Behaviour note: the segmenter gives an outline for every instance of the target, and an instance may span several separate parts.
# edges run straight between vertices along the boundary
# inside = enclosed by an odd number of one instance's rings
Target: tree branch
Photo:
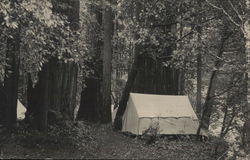
[[[241,80],[240,76],[238,79],[235,79],[237,80],[232,83],[234,84],[231,84],[228,88],[224,90],[219,93],[212,96],[210,97],[213,98],[218,97],[224,94],[229,91],[236,86],[236,84]]]
[[[216,6],[216,5],[212,3],[208,0],[205,1],[210,5],[210,6],[223,12],[230,20],[230,21],[238,27],[240,27],[241,31],[242,29],[242,25],[238,24],[233,18],[233,17],[229,15],[230,14],[226,12],[224,8]]]
[[[231,0],[228,0],[228,2],[237,15],[241,21],[242,23],[243,21],[243,17],[242,19],[241,13],[240,15],[237,9],[236,9],[234,5],[233,5]]]

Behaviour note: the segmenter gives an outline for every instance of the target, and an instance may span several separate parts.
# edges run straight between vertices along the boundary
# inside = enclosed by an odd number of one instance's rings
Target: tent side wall
[[[139,120],[136,108],[135,108],[132,98],[130,97],[128,102],[127,105],[126,109],[123,116],[122,129],[123,132],[130,132],[137,135],[138,133],[138,122]]]
[[[196,134],[199,126],[199,123],[197,119],[193,119],[190,117],[181,117],[179,118],[160,118],[160,120],[159,121],[161,130],[160,131],[161,134],[182,134],[191,135]]]
[[[138,135],[142,135],[144,131],[148,129],[149,128],[151,127],[149,126],[155,127],[159,126],[160,128],[159,123],[159,118],[157,117],[140,117],[139,120],[139,130]]]
[[[188,134],[193,135],[191,134],[196,134],[199,124],[198,120],[193,119],[189,117],[174,118],[168,117],[141,117],[139,120],[139,135],[142,135],[144,131],[150,127],[150,126],[155,127],[159,126],[159,134],[171,135],[176,134]]]

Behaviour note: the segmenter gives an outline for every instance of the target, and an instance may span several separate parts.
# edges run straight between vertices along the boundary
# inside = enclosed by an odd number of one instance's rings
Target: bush
[[[145,132],[144,130],[141,137],[145,140],[147,144],[151,144],[154,143],[158,138],[159,140],[160,135],[159,124],[158,122],[151,124],[147,130],[146,128]]]
[[[95,141],[95,139],[92,135],[91,131],[91,127],[82,122],[74,123],[75,122],[65,121],[54,125],[50,125],[48,126],[48,130],[46,133],[40,132],[37,130],[31,129],[28,125],[24,124],[23,124],[18,127],[13,131],[10,131],[10,133],[6,133],[6,135],[12,135],[8,138],[9,144],[12,141],[19,144],[19,145],[30,148],[59,148],[63,147],[72,148],[76,150],[87,149],[92,149],[97,147],[97,145]],[[89,145],[91,142],[91,146]]]

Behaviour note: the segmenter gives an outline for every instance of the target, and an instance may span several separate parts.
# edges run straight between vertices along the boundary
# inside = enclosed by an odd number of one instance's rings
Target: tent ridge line
[[[159,94],[150,94],[142,93],[130,92],[130,95],[133,95],[131,96],[135,95],[135,97],[137,93],[137,95],[140,94],[138,95],[151,96],[162,96],[175,97],[188,97],[188,95],[173,95]]]
[[[156,118],[160,119],[158,118],[165,118],[163,119],[169,118],[173,118],[177,119],[182,118],[190,118],[194,119],[194,118],[186,116],[182,116],[184,117],[138,117],[139,119],[146,118],[150,118],[151,119]],[[198,119],[197,118],[197,120],[198,120]]]

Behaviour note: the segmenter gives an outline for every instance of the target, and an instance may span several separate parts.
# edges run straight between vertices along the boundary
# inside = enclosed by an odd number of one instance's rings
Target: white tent
[[[17,102],[17,119],[20,119],[21,120],[25,118],[25,115],[26,109],[23,105],[18,99]]]
[[[172,135],[183,134],[191,135],[196,134],[199,124],[198,119],[191,105],[187,96],[157,95],[144,94],[130,93],[130,95],[125,112],[123,116],[122,127],[122,132],[130,132],[137,135],[140,135],[152,125],[156,123],[158,124],[160,134]],[[114,113],[113,117],[116,115]]]

